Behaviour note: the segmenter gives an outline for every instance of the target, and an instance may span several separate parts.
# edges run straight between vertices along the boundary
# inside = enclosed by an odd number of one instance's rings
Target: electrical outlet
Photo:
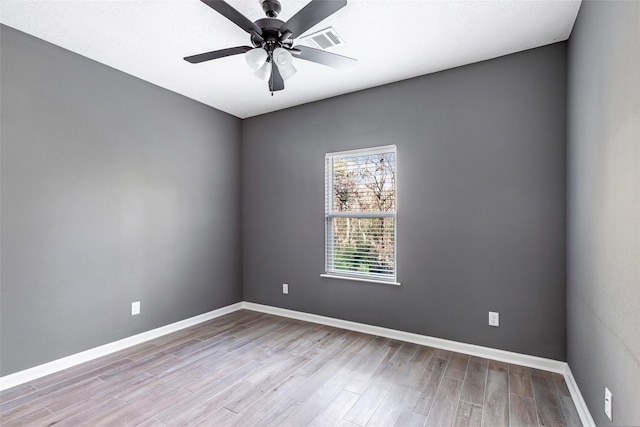
[[[499,313],[497,312],[489,312],[489,325],[491,326],[498,327],[499,325]]]
[[[282,285],[282,290],[283,294],[288,294],[288,283],[287,285],[286,283]]]
[[[132,302],[131,307],[131,315],[136,315],[140,314],[140,301],[135,301],[137,302]]]
[[[612,394],[606,386],[605,389],[605,413],[609,419],[610,420],[612,420]]]

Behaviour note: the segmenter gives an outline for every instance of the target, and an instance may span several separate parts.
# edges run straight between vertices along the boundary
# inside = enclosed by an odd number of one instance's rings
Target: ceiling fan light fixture
[[[257,71],[261,69],[267,62],[268,54],[266,50],[262,48],[255,48],[248,51],[245,55],[245,59],[247,63],[252,70]]]
[[[292,64],[293,60],[292,54],[285,49],[280,47],[273,50],[273,57],[275,62],[279,68],[286,67]]]
[[[271,62],[267,61],[264,64],[254,72],[254,75],[260,79],[264,81],[268,81],[271,76],[272,66]]]
[[[293,57],[339,69],[344,69],[358,62],[354,59],[312,48],[294,44],[297,38],[345,6],[348,0],[311,0],[285,22],[276,18],[281,10],[280,0],[259,0],[267,17],[254,22],[238,11],[225,0],[200,0],[206,5],[249,34],[251,45],[238,46],[185,57],[184,60],[194,64],[234,55],[244,54],[246,62],[256,77],[269,82],[268,87],[271,93],[284,90],[284,81],[297,72],[296,68],[293,64]]]
[[[293,65],[293,57],[291,53],[287,50],[279,47],[274,50],[273,55],[273,61],[278,68],[283,79],[287,79],[296,73],[297,69]]]
[[[286,80],[292,76],[297,72],[297,69],[292,65],[291,65],[287,67],[286,68],[278,66],[278,68],[283,79]]]

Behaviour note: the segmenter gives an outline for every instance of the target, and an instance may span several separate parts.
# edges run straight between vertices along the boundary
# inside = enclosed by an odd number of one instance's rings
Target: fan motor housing
[[[280,29],[284,24],[284,22],[278,19],[268,18],[264,18],[258,20],[254,22],[262,31],[262,38],[265,40],[262,40],[254,35],[251,36],[252,44],[256,47],[262,47],[266,43],[276,44],[277,43],[286,45],[291,44],[291,40],[284,41],[283,43],[279,43],[278,41],[281,34]]]

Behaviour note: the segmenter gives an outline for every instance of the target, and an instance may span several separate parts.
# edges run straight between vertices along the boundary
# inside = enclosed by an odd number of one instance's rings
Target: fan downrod
[[[280,12],[281,10],[281,5],[279,1],[277,0],[261,0],[262,4],[262,8],[266,15],[270,18],[276,18]]]

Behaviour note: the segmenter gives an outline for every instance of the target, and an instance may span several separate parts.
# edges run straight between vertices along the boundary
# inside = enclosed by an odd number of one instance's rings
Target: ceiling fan
[[[335,68],[345,70],[353,68],[357,63],[356,59],[300,45],[294,46],[293,40],[346,5],[348,0],[312,0],[286,22],[276,19],[281,10],[280,0],[259,0],[267,17],[252,22],[224,0],[200,0],[204,3],[231,21],[249,34],[252,46],[238,46],[185,57],[184,59],[191,63],[198,63],[238,54],[245,54],[245,58],[255,75],[269,83],[269,89],[272,93],[284,89],[284,80],[290,77],[297,71],[293,64],[293,57]]]

